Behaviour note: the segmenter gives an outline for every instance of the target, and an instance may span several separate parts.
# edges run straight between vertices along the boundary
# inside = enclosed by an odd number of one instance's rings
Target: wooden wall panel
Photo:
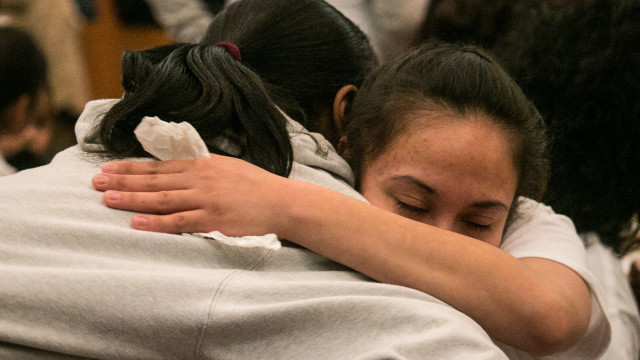
[[[138,26],[126,25],[118,21],[113,0],[99,0],[95,2],[97,9],[97,16],[95,20],[86,23],[83,30],[82,39],[91,91],[91,98],[95,99],[106,98],[116,98],[121,96],[123,91],[120,82],[121,69],[120,64],[120,55],[127,50],[141,50],[171,42],[162,28],[150,26]]]

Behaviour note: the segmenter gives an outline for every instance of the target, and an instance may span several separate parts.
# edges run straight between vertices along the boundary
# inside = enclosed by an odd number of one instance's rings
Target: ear
[[[347,125],[346,115],[350,109],[355,95],[357,91],[357,87],[350,84],[344,86],[336,93],[333,104],[333,120],[334,126],[337,132],[338,138],[337,150],[338,154],[342,155],[346,149],[346,136],[345,132]]]

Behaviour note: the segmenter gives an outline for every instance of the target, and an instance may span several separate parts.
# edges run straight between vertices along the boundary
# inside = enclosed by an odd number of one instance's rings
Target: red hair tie
[[[241,62],[242,62],[242,59],[241,54],[239,48],[235,45],[231,43],[227,42],[218,42],[214,45],[224,48],[236,61]]]

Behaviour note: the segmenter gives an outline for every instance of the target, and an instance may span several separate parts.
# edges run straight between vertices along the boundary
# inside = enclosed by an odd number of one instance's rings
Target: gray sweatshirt
[[[101,201],[102,194],[91,187],[91,177],[100,171],[101,160],[83,150],[100,145],[86,141],[85,136],[112,102],[90,102],[77,124],[79,145],[60,152],[49,165],[0,178],[0,359],[349,359],[507,359],[483,330],[468,317],[432,296],[408,288],[378,283],[341,265],[299,247],[286,246],[277,251],[227,246],[215,241],[187,235],[176,235],[135,231],[129,225],[132,213],[108,208]],[[320,136],[308,134],[300,126],[292,136],[295,152],[294,178],[317,183],[353,196],[360,196],[348,186],[352,175],[347,165]]]

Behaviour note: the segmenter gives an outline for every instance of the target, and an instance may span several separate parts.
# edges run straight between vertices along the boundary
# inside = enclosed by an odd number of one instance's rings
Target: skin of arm
[[[591,306],[589,290],[580,276],[562,264],[540,258],[515,258],[499,248],[478,240],[411,220],[316,185],[276,176],[241,160],[213,155],[211,159],[141,163],[135,162],[116,162],[104,164],[101,174],[93,177],[94,188],[105,192],[103,198],[106,205],[113,208],[156,214],[133,216],[132,226],[140,230],[176,233],[217,230],[231,236],[256,235],[274,232],[281,238],[289,240],[362,273],[378,281],[413,288],[436,296],[471,317],[482,326],[493,339],[535,355],[548,355],[571,347],[584,335],[589,323]]]

